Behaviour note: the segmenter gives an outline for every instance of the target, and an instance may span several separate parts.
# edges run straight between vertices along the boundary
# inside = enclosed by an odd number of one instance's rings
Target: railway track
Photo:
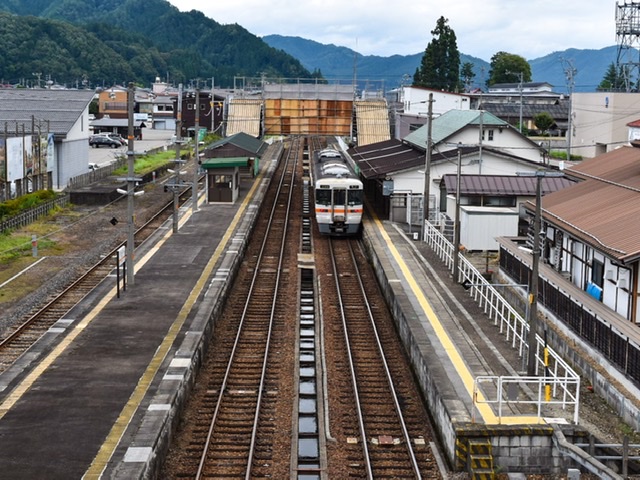
[[[300,234],[300,219],[290,217],[292,202],[301,202],[299,189],[296,184],[299,177],[301,147],[298,139],[294,139],[272,180],[262,208],[267,210],[255,227],[242,269],[224,314],[216,328],[229,333],[218,337],[220,341],[211,348],[214,353],[209,378],[199,377],[199,385],[206,381],[206,390],[198,401],[196,417],[189,433],[188,451],[182,451],[177,476],[192,478],[252,478],[256,476],[268,476],[281,479],[279,472],[289,468],[288,459],[274,454],[280,442],[289,440],[280,438],[276,420],[283,417],[290,427],[291,405],[280,406],[283,390],[279,377],[290,372],[290,339],[286,333],[291,315],[290,294],[298,289],[295,275],[295,256],[287,246],[290,241],[298,241]],[[285,388],[284,394],[290,398],[291,392]]]
[[[164,478],[441,478],[433,452],[430,422],[394,328],[393,323],[372,271],[364,271],[360,281],[356,273],[368,264],[359,247],[345,253],[341,248],[359,244],[347,238],[334,242],[319,234],[313,220],[312,191],[308,181],[310,152],[323,146],[320,138],[294,139],[271,182],[243,264],[221,317],[216,322],[212,343],[185,411],[184,420],[165,463]],[[349,372],[343,323],[338,307],[342,301],[354,357],[355,374]],[[329,247],[332,242],[336,248],[336,270],[333,274]],[[294,170],[284,165],[301,154],[303,161]],[[290,185],[299,184],[291,198],[283,199]],[[272,221],[274,209],[281,214],[290,209],[288,216]],[[344,298],[338,300],[336,284],[343,290]],[[282,170],[287,172],[287,180],[279,180]],[[279,184],[278,194],[272,192],[274,184]],[[356,390],[360,401],[354,402]],[[372,323],[379,329],[374,334]]]
[[[0,339],[0,374],[8,368],[51,328],[113,272],[116,267],[116,252],[126,244],[122,243],[105,254],[102,259],[68,285],[45,304],[36,308],[17,323],[16,327],[6,332]],[[173,212],[174,205],[173,200],[162,205],[157,212],[146,223],[136,230],[134,237],[134,241],[136,248],[162,225]],[[179,194],[179,203],[182,204],[190,198],[190,189]]]
[[[376,311],[381,307],[371,301],[360,270],[364,258],[356,259],[356,242],[352,240],[330,241],[331,260],[336,283],[339,310],[343,328],[346,361],[353,386],[353,405],[358,425],[356,436],[359,440],[361,460],[356,462],[359,474],[366,478],[433,478],[432,457],[429,445],[430,435],[420,423],[418,412],[403,409],[407,395],[411,393],[402,383],[409,380],[399,372],[393,372],[390,362],[398,362],[397,350],[390,354],[385,351],[385,344],[389,344],[395,335],[393,331],[378,329]]]

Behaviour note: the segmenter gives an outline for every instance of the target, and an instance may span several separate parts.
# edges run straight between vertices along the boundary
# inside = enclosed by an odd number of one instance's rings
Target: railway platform
[[[136,249],[134,284],[118,293],[115,276],[106,280],[46,333],[38,343],[0,377],[0,478],[22,479],[139,478],[155,474],[152,470],[165,448],[176,410],[183,400],[185,385],[192,381],[207,336],[212,328],[208,320],[219,307],[229,285],[228,278],[239,264],[254,220],[279,154],[279,147],[269,150],[263,158],[263,173],[254,182],[242,182],[238,201],[233,204],[200,204],[195,214],[190,203],[181,208],[178,233],[173,233],[171,220],[153,237]]]
[[[183,210],[178,233],[172,234],[171,225],[137,250],[135,283],[117,298],[114,279],[107,281],[52,328],[34,348],[0,378],[0,478],[92,479],[105,478],[118,479],[155,478],[185,394],[202,357],[205,340],[211,333],[211,318],[215,316],[235,268],[239,263],[277,155],[275,151],[264,159],[264,170],[254,183],[242,183],[240,199],[234,204],[201,205],[193,215],[189,205]],[[418,377],[451,460],[462,462],[470,443],[459,441],[463,437],[485,438],[501,433],[517,437],[552,438],[553,427],[533,420],[527,413],[514,412],[512,426],[494,421],[497,414],[489,405],[477,413],[470,385],[476,375],[517,375],[522,362],[509,349],[502,338],[481,324],[482,311],[459,286],[455,286],[425,245],[411,241],[394,224],[375,220],[366,222],[364,240],[393,311]]]

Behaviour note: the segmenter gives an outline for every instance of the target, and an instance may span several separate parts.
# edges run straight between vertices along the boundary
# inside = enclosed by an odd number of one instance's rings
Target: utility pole
[[[573,124],[572,120],[573,116],[572,109],[572,97],[575,81],[575,76],[577,71],[571,62],[561,59],[564,66],[564,71],[566,76],[569,95],[568,116],[568,123],[566,147],[567,146],[566,160],[571,161],[571,148],[573,128]]]
[[[196,79],[195,100],[195,120],[194,124],[195,130],[194,163],[193,183],[192,190],[192,213],[197,212],[198,192],[198,182],[199,160],[199,146],[200,114],[200,98],[199,81]]]
[[[426,230],[426,224],[429,218],[430,180],[431,159],[432,151],[432,130],[433,108],[433,93],[429,93],[427,123],[427,137],[425,155],[425,162],[423,206],[424,213],[423,217],[422,231],[423,241],[426,241],[427,237]]]
[[[533,244],[532,255],[532,262],[527,314],[527,321],[529,326],[529,330],[527,340],[529,353],[528,353],[527,376],[536,376],[536,362],[538,319],[537,308],[539,265],[541,249],[540,246],[540,236],[542,225],[541,212],[542,186],[542,179],[545,177],[563,177],[563,173],[541,170],[533,172],[516,172],[516,176],[536,176],[536,203],[535,207]]]
[[[523,72],[519,72],[519,92],[520,96],[519,117],[519,127],[520,133],[522,133],[523,113]]]
[[[460,201],[461,179],[461,150],[462,146],[459,142],[457,149],[458,150],[457,163],[456,193],[456,203],[454,227],[454,232],[453,261],[453,279],[456,284],[459,277],[458,273],[460,248]]]

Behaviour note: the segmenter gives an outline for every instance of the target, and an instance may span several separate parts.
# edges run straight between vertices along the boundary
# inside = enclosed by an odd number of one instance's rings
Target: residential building
[[[0,199],[10,198],[36,190],[47,188],[61,190],[65,188],[70,178],[86,172],[89,149],[88,141],[89,133],[89,106],[94,96],[93,90],[0,89],[0,124],[4,125],[4,134],[0,139]]]
[[[545,338],[553,348],[561,348],[568,362],[577,366],[588,383],[598,386],[598,391],[630,425],[638,425],[637,401],[640,397],[640,302],[640,225],[636,221],[640,213],[640,148],[625,146],[565,168],[566,175],[578,180],[576,184],[542,197],[540,208],[541,242],[538,266],[539,277],[536,307],[543,317]],[[528,237],[500,238],[500,273],[508,283],[529,283],[534,261],[531,237],[535,233],[532,228]],[[589,355],[592,349],[603,357],[596,369],[580,360],[580,356]],[[536,207],[533,201],[524,205],[531,226],[535,223]]]
[[[466,94],[459,94],[421,87],[404,86],[397,91],[397,98],[390,102],[393,109],[392,115],[394,119],[394,138],[401,139],[426,124],[429,110],[429,96],[432,95],[432,114],[434,118],[450,110],[469,110],[472,98]]]
[[[473,92],[469,94],[471,99],[471,108],[484,110],[493,114],[516,128],[521,124],[527,131],[541,133],[549,133],[553,138],[562,139],[563,146],[568,125],[569,107],[569,96],[552,91],[552,85],[545,82],[527,82],[525,83],[505,83],[492,85],[487,92]],[[554,119],[555,124],[549,132],[539,132],[534,120],[535,116],[544,112],[548,113]]]
[[[544,149],[521,134],[506,122],[487,112],[464,110],[451,110],[433,119],[431,137],[432,150],[429,161],[429,185],[425,190],[427,159],[425,155],[428,132],[426,125],[406,136],[404,141],[392,140],[362,147],[349,148],[348,153],[357,165],[364,180],[367,193],[374,199],[380,214],[393,220],[419,226],[422,222],[423,214],[422,199],[427,192],[429,200],[428,208],[430,221],[439,222],[447,212],[447,204],[441,196],[440,181],[447,175],[456,175],[459,167],[461,175],[501,176],[508,175],[514,176],[520,171],[532,171],[542,167],[547,167]],[[518,231],[516,222],[512,234],[516,235]]]

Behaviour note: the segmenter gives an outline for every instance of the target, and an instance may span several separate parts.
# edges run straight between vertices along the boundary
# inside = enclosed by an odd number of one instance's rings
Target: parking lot
[[[165,146],[169,148],[171,139],[175,132],[172,130],[164,130],[142,129],[142,140],[134,140],[134,151],[137,153],[142,153],[155,148]],[[104,147],[98,148],[89,148],[89,165],[94,164],[99,167],[107,165],[117,159],[118,156],[127,155],[128,147],[124,146],[117,148],[108,148]]]

